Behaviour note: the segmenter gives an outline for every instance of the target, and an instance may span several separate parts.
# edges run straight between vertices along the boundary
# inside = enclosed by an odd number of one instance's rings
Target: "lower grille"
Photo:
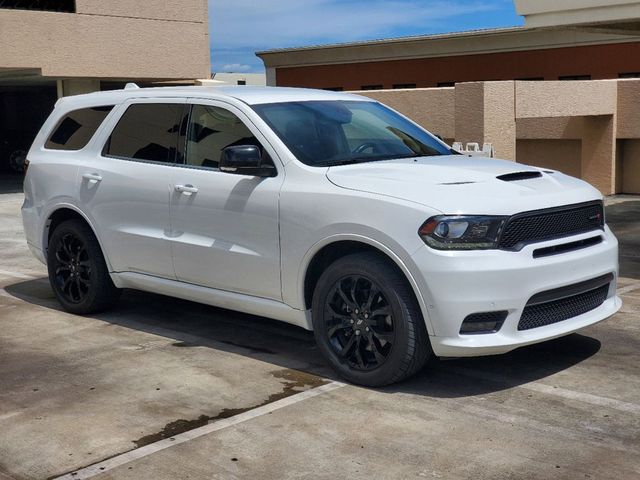
[[[542,303],[538,303],[526,306],[524,310],[518,325],[518,331],[528,330],[557,323],[584,314],[597,308],[603,304],[607,298],[609,290],[610,282],[601,286],[582,293],[559,299]]]

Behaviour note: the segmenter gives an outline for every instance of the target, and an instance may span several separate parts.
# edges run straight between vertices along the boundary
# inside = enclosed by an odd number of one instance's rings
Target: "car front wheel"
[[[322,274],[315,289],[312,308],[314,333],[319,349],[330,364],[342,377],[354,383],[367,386],[382,386],[400,381],[412,375],[421,369],[431,355],[431,349],[423,318],[412,291],[402,273],[380,254],[363,253],[346,256],[332,263]]]

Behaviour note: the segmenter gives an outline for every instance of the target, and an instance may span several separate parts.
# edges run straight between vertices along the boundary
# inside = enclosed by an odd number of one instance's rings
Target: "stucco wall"
[[[386,104],[417,122],[430,131],[446,139],[455,138],[455,88],[444,88],[442,89],[433,89],[377,91],[360,91],[355,93],[366,96]]]
[[[619,143],[621,148],[620,154],[622,173],[622,192],[630,194],[640,194],[640,140],[625,140]]]
[[[0,9],[0,68],[40,68],[44,77],[88,77],[108,79],[189,79],[207,77],[210,71],[207,6],[203,0],[187,0],[176,3],[154,0],[147,2],[116,0],[107,2],[94,0],[78,0],[78,14]]]
[[[519,139],[517,142],[517,160],[520,163],[557,170],[569,175],[577,177],[581,176],[581,140],[541,140]]]

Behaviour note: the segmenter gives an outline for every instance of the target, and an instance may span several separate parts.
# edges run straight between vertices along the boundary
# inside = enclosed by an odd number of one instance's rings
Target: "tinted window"
[[[440,142],[416,125],[379,103],[364,101],[308,101],[304,102],[278,103],[259,105],[252,107],[272,128],[297,158],[305,164],[315,166],[327,166],[344,164],[426,156],[451,155],[451,149]]]
[[[218,168],[220,157],[225,147],[243,145],[254,145],[262,147],[258,140],[238,117],[229,111],[221,108],[212,106],[194,105],[188,129],[186,151],[186,164],[201,167]]]
[[[73,111],[66,115],[58,124],[45,144],[45,148],[56,150],[79,150],[85,147],[114,106],[102,106]]]
[[[130,106],[120,120],[111,135],[105,147],[105,155],[118,157],[161,162],[175,162],[177,140],[180,128],[181,115],[184,107],[180,104],[136,104]]]

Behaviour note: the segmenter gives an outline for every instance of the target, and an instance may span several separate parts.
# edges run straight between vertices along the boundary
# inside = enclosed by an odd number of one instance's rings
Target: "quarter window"
[[[213,106],[193,105],[190,123],[188,128],[186,150],[186,164],[199,167],[218,168],[222,151],[228,146],[251,145],[259,146],[265,152],[260,143],[246,126],[236,115],[225,109]]]
[[[113,131],[104,149],[105,155],[122,158],[170,163],[175,162],[177,140],[180,129],[181,115],[185,106],[181,104],[134,104],[129,107],[120,120]]]
[[[85,147],[93,136],[106,117],[113,108],[113,106],[100,106],[78,110],[68,113],[58,124],[45,144],[45,148],[53,150],[59,150],[76,151]]]

